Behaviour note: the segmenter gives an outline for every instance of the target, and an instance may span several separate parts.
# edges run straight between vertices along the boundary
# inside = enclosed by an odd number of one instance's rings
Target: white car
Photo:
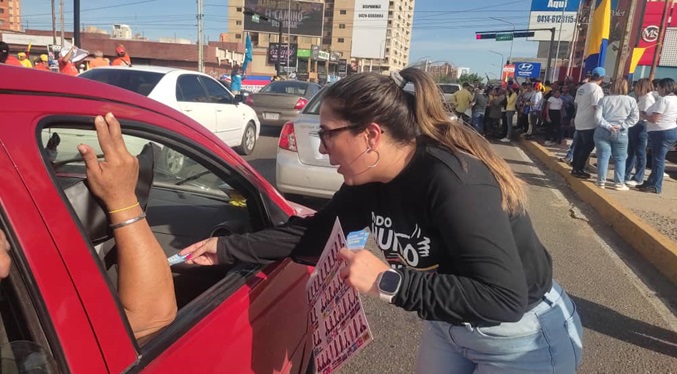
[[[143,95],[162,103],[183,113],[195,120],[217,136],[225,143],[241,154],[248,155],[254,150],[260,131],[260,123],[254,110],[243,103],[243,97],[234,95],[214,78],[202,73],[174,68],[150,66],[118,67],[111,66],[91,69],[78,75],[81,77],[117,86]],[[177,168],[181,160],[168,160],[177,164]]]
[[[278,190],[286,194],[309,196],[330,199],[343,183],[343,176],[337,172],[337,166],[332,166],[329,162],[329,156],[319,153],[320,139],[317,133],[320,128],[319,114],[322,92],[313,97],[296,119],[283,125],[278,143],[276,162],[276,185]]]

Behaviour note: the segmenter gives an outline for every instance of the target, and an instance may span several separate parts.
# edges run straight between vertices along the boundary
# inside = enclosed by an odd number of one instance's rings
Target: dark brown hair
[[[415,93],[408,92],[401,88],[392,77],[375,73],[360,73],[341,80],[329,87],[324,96],[324,103],[330,107],[337,116],[351,123],[365,125],[352,130],[356,134],[360,132],[370,123],[377,123],[385,128],[392,139],[401,144],[407,144],[415,140],[417,136],[422,135],[439,143],[449,149],[452,153],[465,152],[481,160],[491,171],[498,183],[502,194],[502,208],[512,214],[522,213],[526,200],[523,182],[516,177],[506,162],[494,152],[489,143],[473,129],[460,122],[451,120],[443,105],[443,100],[436,84],[428,74],[416,68],[407,68],[399,72],[403,79],[413,85]]]

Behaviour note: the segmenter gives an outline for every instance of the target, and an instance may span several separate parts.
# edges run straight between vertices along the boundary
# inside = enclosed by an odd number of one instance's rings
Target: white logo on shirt
[[[392,228],[392,219],[388,217],[383,217],[372,212],[372,232],[374,233],[376,241],[380,249],[385,253],[386,257],[391,257],[395,255],[407,265],[411,267],[417,267],[422,257],[430,257],[430,239],[422,234],[421,228],[416,224],[412,233],[397,233]]]

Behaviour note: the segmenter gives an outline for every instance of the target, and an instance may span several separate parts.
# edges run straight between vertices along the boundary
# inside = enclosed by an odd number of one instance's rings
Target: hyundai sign
[[[515,78],[539,78],[541,69],[541,63],[523,62],[515,62]]]

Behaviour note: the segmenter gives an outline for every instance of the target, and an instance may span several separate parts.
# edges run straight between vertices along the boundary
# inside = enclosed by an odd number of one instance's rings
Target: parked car
[[[0,229],[7,233],[12,247],[12,264],[10,278],[0,281],[0,341],[33,346],[43,352],[29,357],[31,367],[53,368],[47,373],[114,373],[129,372],[162,373],[296,373],[315,372],[309,363],[312,348],[309,342],[305,286],[312,268],[285,260],[266,265],[243,264],[204,266],[182,264],[171,267],[179,310],[175,321],[151,337],[136,341],[117,295],[115,241],[108,230],[106,215],[85,184],[85,166],[75,147],[82,142],[93,146],[100,153],[93,125],[94,116],[113,111],[121,124],[128,150],[141,154],[142,186],[136,190],[140,201],[147,201],[147,221],[168,258],[191,243],[213,235],[239,234],[261,230],[286,221],[290,215],[305,213],[286,202],[275,189],[216,136],[194,120],[155,101],[126,90],[93,81],[18,67],[0,65],[0,171]],[[191,162],[190,176],[178,176],[155,159],[159,148],[169,148]],[[3,371],[18,372],[19,353],[17,349],[10,363],[3,361]]]
[[[111,66],[93,69],[83,72],[78,76],[120,87],[146,96],[182,112],[201,124],[240,154],[248,155],[254,150],[260,131],[260,124],[254,110],[243,103],[243,95],[235,96],[218,81],[208,75],[192,71],[163,67],[148,66],[120,67]]]
[[[246,104],[254,108],[262,125],[271,126],[281,126],[287,122],[296,118],[311,98],[320,91],[321,86],[317,84],[308,82],[293,80],[285,81],[274,81],[262,88],[259,92],[249,95],[246,100]]]
[[[330,164],[328,155],[319,153],[320,139],[318,133],[320,126],[319,114],[323,90],[311,99],[297,118],[283,125],[280,134],[276,156],[276,185],[278,190],[289,195],[298,195],[330,199],[343,183],[343,176],[337,172],[337,167]]]
[[[438,86],[442,92],[444,97],[444,100],[447,106],[449,106],[451,102],[451,98],[453,94],[461,89],[463,87],[459,84],[455,83],[438,83]]]

